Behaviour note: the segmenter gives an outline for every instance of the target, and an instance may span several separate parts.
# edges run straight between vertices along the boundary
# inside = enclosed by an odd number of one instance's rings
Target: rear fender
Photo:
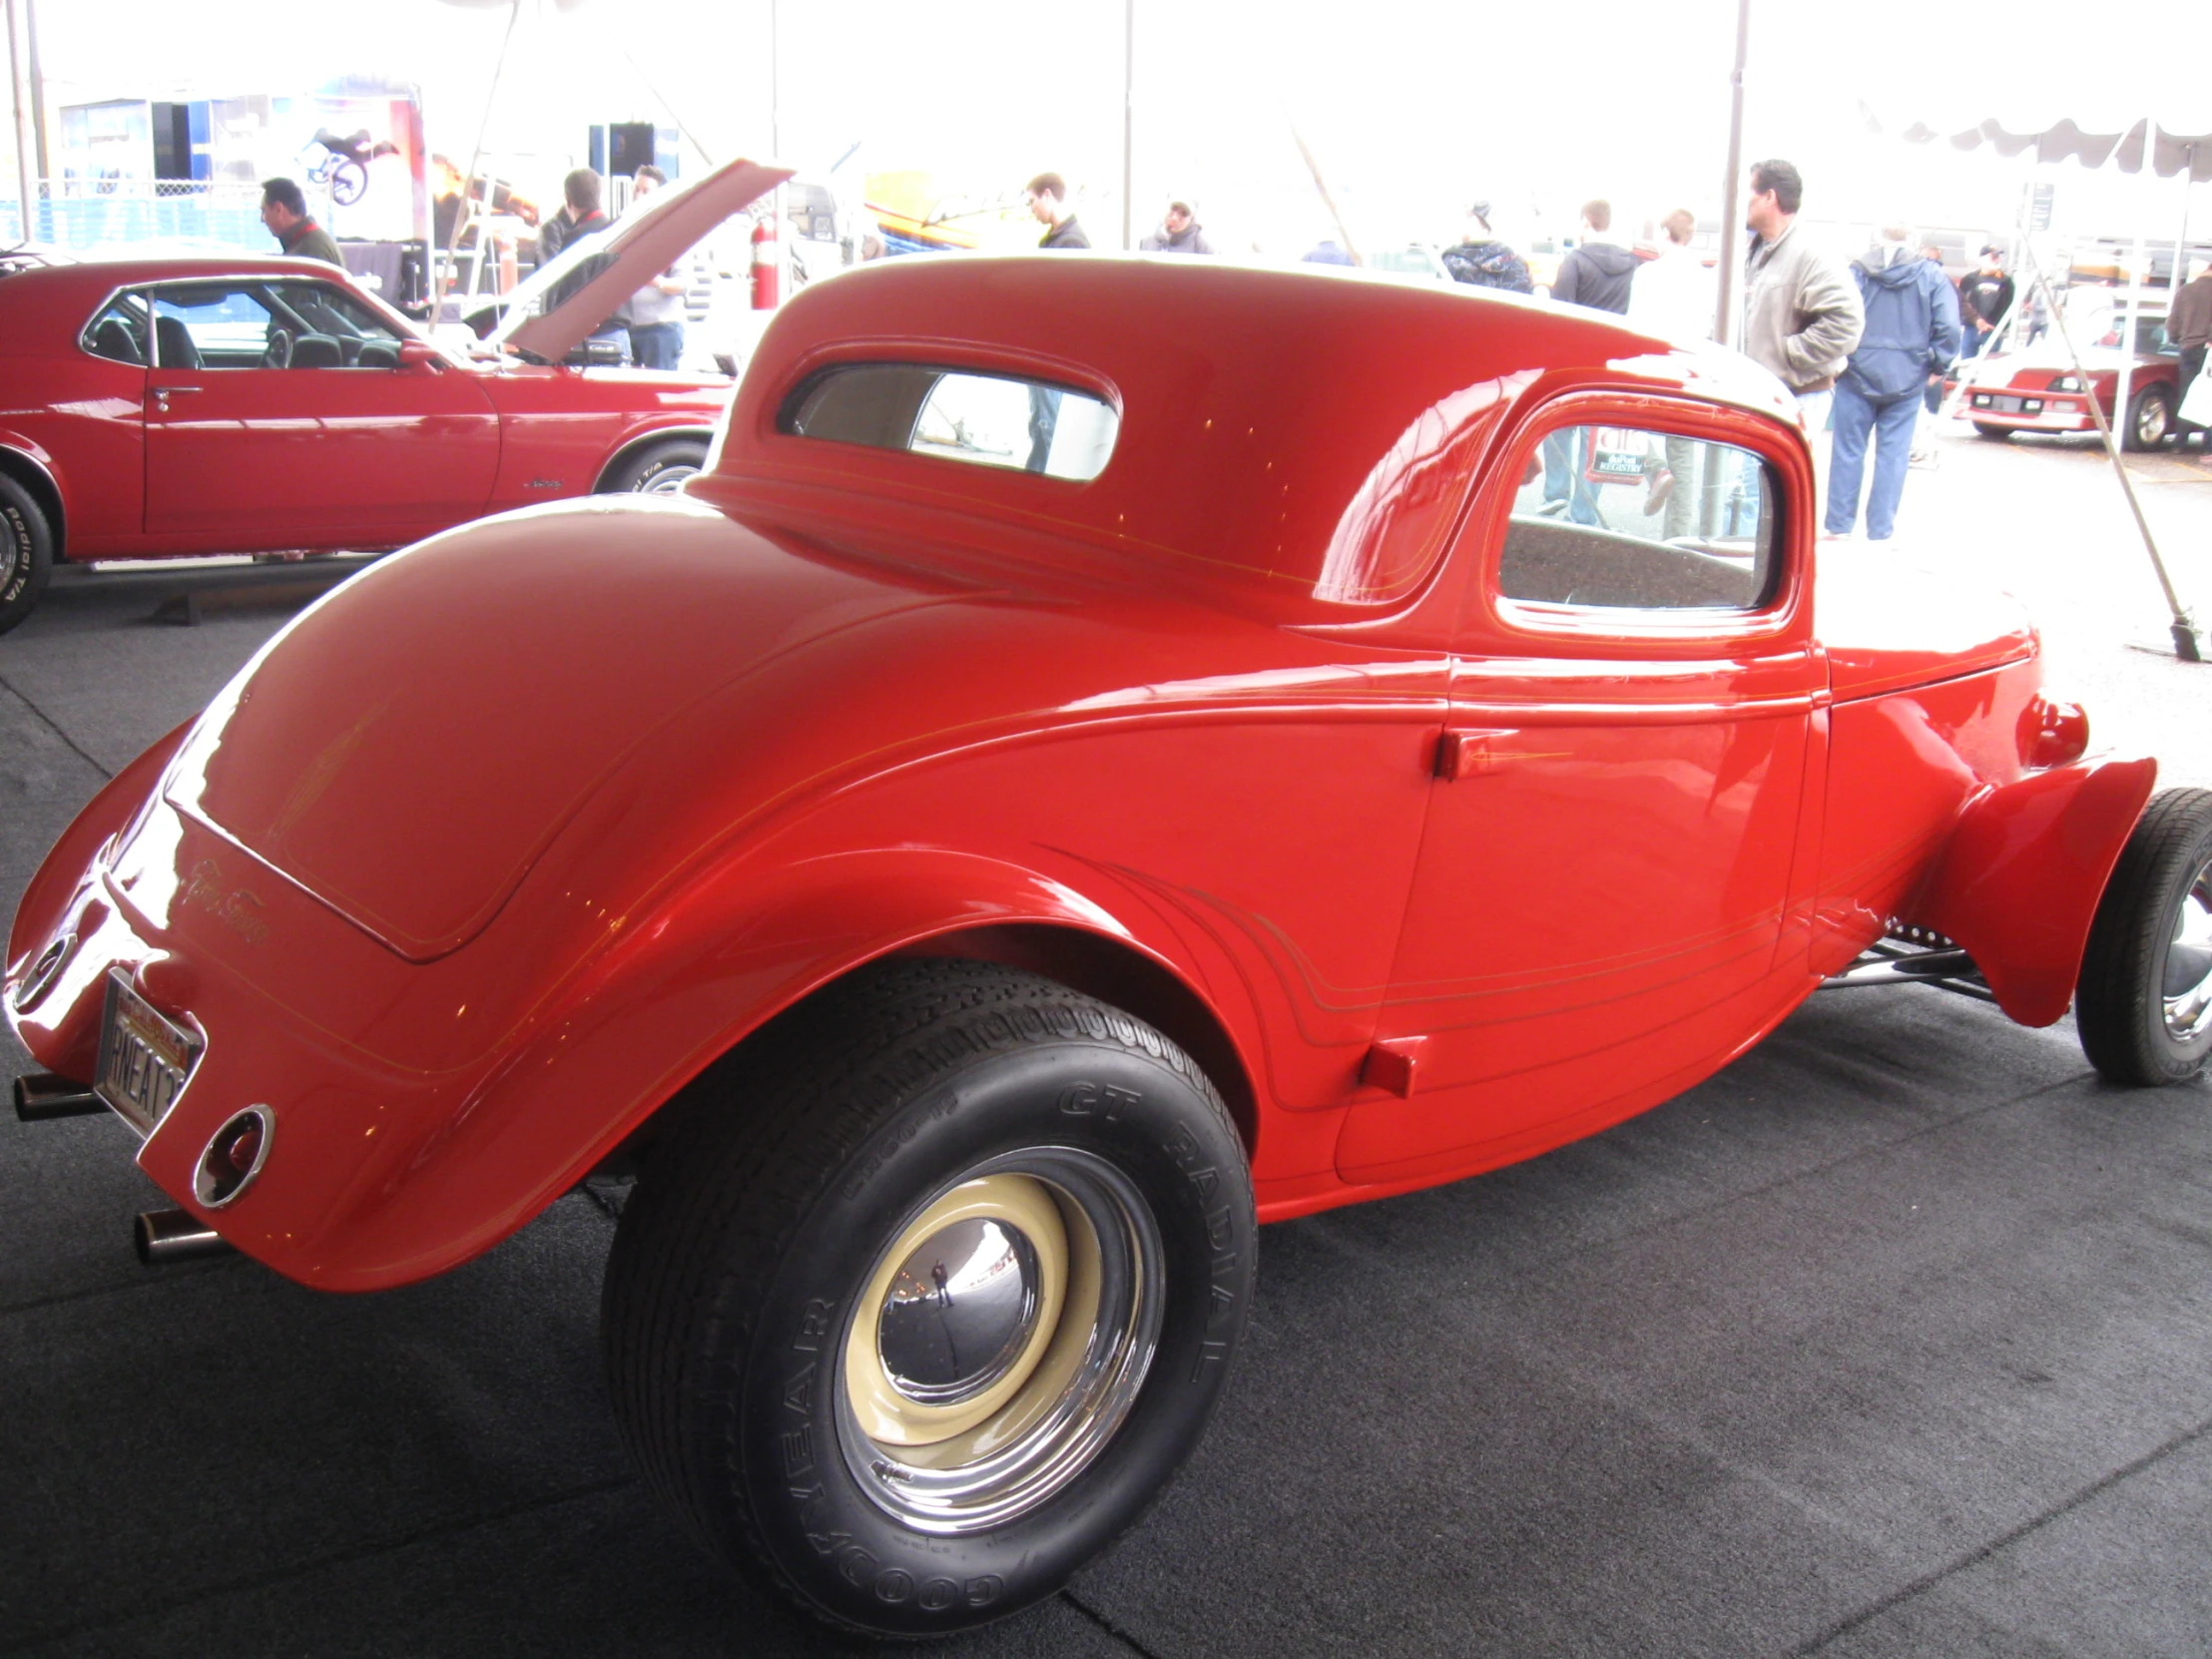
[[[1968,806],[1951,832],[1934,875],[1911,908],[1911,918],[1950,936],[1971,955],[2003,1011],[2023,1026],[2048,1026],[2064,1014],[2072,998],[2090,925],[2110,872],[2156,782],[2155,760],[2100,759],[2035,773],[1980,795]]]
[[[715,1060],[811,993],[881,956],[1024,924],[1085,932],[1105,947],[1140,956],[1209,1008],[1190,965],[1171,959],[1172,942],[1148,940],[1101,904],[1054,879],[998,860],[947,851],[903,848],[832,855],[795,863],[765,892],[757,868],[726,871],[635,928],[572,985],[489,1075],[398,1154],[396,1179],[368,1183],[319,1238],[322,1283],[349,1289],[380,1288],[441,1272],[497,1243],[582,1179]],[[947,954],[996,954],[972,944],[952,944]]]

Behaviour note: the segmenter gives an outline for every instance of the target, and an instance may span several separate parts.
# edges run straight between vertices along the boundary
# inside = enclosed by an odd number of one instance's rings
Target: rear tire
[[[50,579],[53,553],[52,532],[45,513],[31,494],[12,478],[0,474],[0,634],[14,628],[30,614]]]
[[[611,471],[601,489],[607,493],[676,494],[687,480],[704,469],[709,446],[705,438],[684,437],[647,445]]]
[[[2175,790],[2159,793],[2145,810],[2114,868],[2092,923],[2076,995],[2076,1023],[2084,1052],[2101,1075],[2116,1083],[2149,1086],[2185,1081],[2199,1072],[2212,1054],[2212,790]]]
[[[1244,1150],[1216,1091],[1175,1044],[1130,1016],[1033,975],[967,960],[899,959],[875,965],[776,1022],[688,1095],[625,1207],[607,1273],[601,1336],[616,1420],[648,1478],[712,1551],[828,1624],[882,1637],[944,1635],[1000,1617],[1048,1596],[1135,1520],[1196,1444],[1219,1394],[1251,1303],[1256,1227]]]
[[[1983,439],[1994,441],[2008,441],[2013,435],[2014,429],[1975,421],[1973,428],[1977,436]]]
[[[2131,396],[2123,437],[2125,448],[2133,452],[2149,452],[2159,450],[2173,425],[2174,402],[2165,385],[2151,384],[2142,387]]]

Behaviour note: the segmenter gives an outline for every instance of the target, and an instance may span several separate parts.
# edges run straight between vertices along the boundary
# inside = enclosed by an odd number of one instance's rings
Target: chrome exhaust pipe
[[[36,1072],[17,1076],[13,1081],[14,1111],[21,1122],[30,1123],[75,1116],[100,1114],[110,1110],[103,1099],[80,1083],[48,1073]]]
[[[174,1209],[141,1213],[134,1221],[134,1245],[140,1261],[149,1267],[232,1253],[236,1249],[195,1215]]]

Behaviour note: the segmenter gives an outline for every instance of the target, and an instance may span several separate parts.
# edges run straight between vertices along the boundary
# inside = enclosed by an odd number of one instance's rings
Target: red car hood
[[[674,264],[717,227],[793,176],[792,170],[739,159],[685,184],[667,188],[606,232],[570,246],[510,295],[503,321],[484,339],[491,351],[509,343],[549,362],[559,362],[640,288]],[[545,294],[586,261],[606,257],[607,267],[558,306],[541,314],[533,314]]]
[[[513,514],[424,542],[367,570],[295,621],[219,696],[181,754],[167,791],[174,806],[210,824],[409,958],[426,961],[459,947],[486,925],[566,822],[626,758],[720,687],[848,630],[930,602],[925,594],[790,555],[713,511],[679,500],[648,508],[624,497],[605,509],[577,504]],[[577,518],[595,511],[624,519],[596,535]]]

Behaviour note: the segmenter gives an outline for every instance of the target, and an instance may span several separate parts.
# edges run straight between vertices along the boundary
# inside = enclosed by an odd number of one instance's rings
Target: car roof
[[[319,261],[243,253],[236,256],[108,257],[21,271],[0,279],[0,308],[9,316],[10,348],[36,354],[73,349],[77,332],[89,319],[93,308],[117,289],[155,282],[244,278],[300,277],[339,282],[356,295],[390,309],[352,280],[349,273]]]
[[[1601,312],[1458,285],[1324,270],[1261,269],[1177,256],[1028,255],[912,257],[865,266],[803,289],[778,315],[749,364],[713,472],[691,487],[712,500],[762,499],[763,486],[802,485],[886,524],[885,504],[956,510],[1282,598],[1260,608],[1288,619],[1348,620],[1344,604],[1384,605],[1382,589],[1344,580],[1345,571],[1431,569],[1463,499],[1457,482],[1515,405],[1575,385],[1689,396],[1743,407],[1795,426],[1796,410],[1779,382],[1747,358],[1719,348],[1682,349]],[[1120,426],[1104,470],[1086,483],[786,434],[780,414],[826,368],[858,361],[906,361],[1087,389],[1120,412]]]

